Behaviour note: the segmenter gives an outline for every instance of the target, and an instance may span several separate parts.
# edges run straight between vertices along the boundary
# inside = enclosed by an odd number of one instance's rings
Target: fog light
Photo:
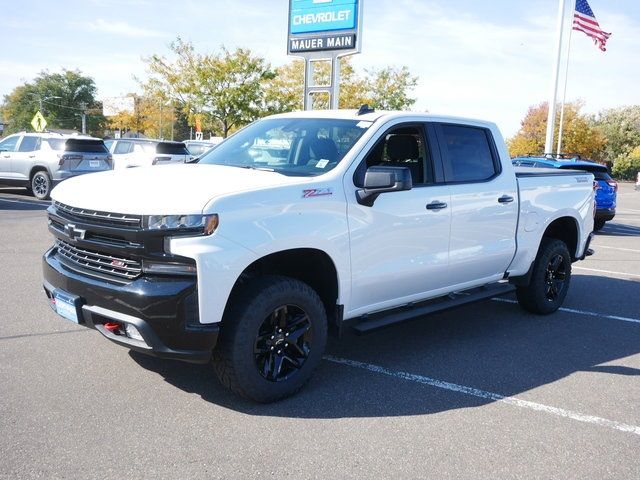
[[[134,325],[126,323],[125,328],[126,336],[132,339],[144,342],[144,340],[142,336],[138,330]]]

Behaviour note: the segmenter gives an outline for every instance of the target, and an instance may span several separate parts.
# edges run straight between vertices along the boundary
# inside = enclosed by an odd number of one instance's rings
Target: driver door
[[[411,190],[385,193],[380,195],[371,207],[359,204],[355,195],[347,194],[349,227],[351,247],[352,281],[351,304],[345,318],[353,317],[372,311],[385,309],[433,296],[448,285],[449,230],[451,225],[450,194],[449,187],[440,182],[441,168],[436,168],[434,162],[438,158],[436,152],[429,147],[435,144],[434,132],[423,123],[399,124],[385,132],[362,161],[353,178],[346,177],[344,182],[352,182],[344,191],[356,190],[366,168],[373,166],[407,167],[411,171],[413,186]]]
[[[0,142],[0,178],[13,179],[17,177],[12,170],[12,157],[16,149],[17,144],[20,138],[20,135],[13,135],[6,138]]]

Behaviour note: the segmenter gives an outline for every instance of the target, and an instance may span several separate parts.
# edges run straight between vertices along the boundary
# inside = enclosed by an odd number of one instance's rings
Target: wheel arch
[[[244,269],[236,281],[231,292],[230,299],[234,298],[236,292],[241,288],[243,284],[255,277],[266,275],[280,275],[297,279],[307,284],[317,292],[324,304],[329,322],[338,325],[342,319],[342,309],[338,302],[340,293],[338,273],[334,261],[326,252],[313,248],[293,248],[268,254],[254,261]]]
[[[579,224],[576,218],[569,216],[562,216],[554,220],[548,225],[543,234],[541,240],[545,238],[552,238],[560,240],[566,244],[571,256],[572,261],[577,260],[577,254],[580,235],[579,230]]]
[[[33,165],[30,170],[28,179],[29,183],[32,181],[34,175],[39,171],[45,171],[48,175],[51,180],[53,178],[52,173],[48,167],[44,165],[40,164],[38,165]]]

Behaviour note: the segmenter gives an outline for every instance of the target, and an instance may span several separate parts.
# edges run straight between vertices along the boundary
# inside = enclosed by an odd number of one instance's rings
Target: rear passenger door
[[[442,157],[445,179],[451,190],[451,232],[449,252],[449,277],[452,286],[469,286],[497,280],[502,277],[513,257],[516,249],[515,243],[518,212],[517,183],[510,164],[505,172],[490,129],[468,125],[439,123],[435,125]]]

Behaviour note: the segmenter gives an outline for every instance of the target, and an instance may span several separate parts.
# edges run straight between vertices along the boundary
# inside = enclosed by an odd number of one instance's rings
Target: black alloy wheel
[[[273,382],[278,382],[286,380],[293,376],[302,368],[310,353],[312,341],[312,331],[309,317],[306,312],[296,305],[284,305],[275,309],[261,324],[254,344],[254,356],[257,368],[261,375],[266,379]]]
[[[530,312],[545,315],[555,312],[563,303],[569,289],[571,278],[571,256],[566,244],[560,240],[552,238],[543,238],[537,255],[531,269],[530,284],[517,286],[516,291],[517,300],[521,307]]]
[[[213,353],[213,365],[220,381],[237,394],[257,402],[266,403],[283,399],[295,393],[309,380],[322,358],[326,346],[328,322],[324,304],[316,291],[307,284],[297,279],[278,275],[262,275],[243,282],[233,294],[223,320],[219,338]]]
[[[566,287],[567,271],[564,257],[560,254],[555,254],[550,260],[547,266],[545,278],[545,295],[548,301],[553,302],[558,300]]]

